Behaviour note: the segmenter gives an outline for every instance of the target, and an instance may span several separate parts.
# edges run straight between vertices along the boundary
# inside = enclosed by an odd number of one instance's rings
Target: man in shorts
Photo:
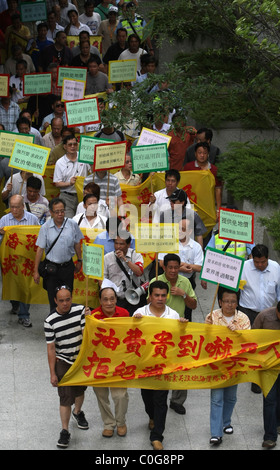
[[[55,299],[56,306],[47,317],[44,323],[44,329],[47,346],[48,360],[50,372],[50,381],[53,387],[57,387],[59,382],[77,358],[81,346],[84,327],[85,325],[85,307],[81,305],[72,304],[72,291],[68,286],[64,285],[56,288]],[[74,405],[72,416],[80,429],[88,429],[88,424],[85,418],[84,413],[81,409],[84,399],[85,386],[62,386],[58,388],[58,393],[60,400],[60,413],[62,428],[57,446],[63,448],[68,447],[70,439],[69,426],[72,405]],[[71,338],[71,345],[66,338]]]

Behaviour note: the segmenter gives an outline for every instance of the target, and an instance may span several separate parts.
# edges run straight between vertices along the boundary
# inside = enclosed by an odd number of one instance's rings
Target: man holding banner
[[[115,427],[117,427],[117,435],[123,437],[127,434],[126,415],[128,407],[128,393],[126,388],[110,387],[93,387],[98,403],[104,425],[105,426],[101,436],[109,438],[113,436]],[[99,291],[100,306],[91,312],[91,314],[98,320],[102,320],[109,318],[129,317],[129,312],[125,309],[117,306],[117,296],[115,290],[110,287],[104,287]],[[115,405],[115,413],[112,412],[109,399],[109,392],[111,392],[112,399]],[[89,313],[86,309],[86,314]]]
[[[141,394],[145,405],[145,409],[149,417],[150,440],[154,450],[162,450],[163,433],[165,428],[165,424],[167,411],[167,402],[168,390],[159,390],[141,389]],[[182,322],[188,322],[185,318],[180,317],[177,312],[166,305],[167,297],[169,290],[168,284],[162,281],[157,280],[150,283],[149,290],[149,297],[150,303],[147,305],[138,309],[134,312],[133,317],[141,319],[144,316],[153,316],[159,318],[176,319]]]

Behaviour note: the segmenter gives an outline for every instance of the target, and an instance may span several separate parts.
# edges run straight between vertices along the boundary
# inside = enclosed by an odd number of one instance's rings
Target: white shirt
[[[108,207],[106,203],[107,202],[102,199],[101,198],[98,202],[97,214],[101,215],[102,216],[107,219],[109,218],[110,214]],[[85,213],[85,209],[83,201],[78,204],[76,212],[76,215],[79,214]]]
[[[277,262],[269,259],[267,268],[263,271],[256,269],[252,258],[249,260],[245,261],[242,274],[240,279],[246,281],[244,288],[240,290],[240,306],[259,312],[274,305],[275,301],[280,301],[280,267]]]
[[[76,214],[73,218],[74,221],[76,221],[80,228],[96,228],[105,229],[106,227],[106,218],[103,217],[97,214],[97,215],[93,220],[89,221],[85,214]]]
[[[90,165],[78,162],[78,152],[77,154],[77,159],[74,161],[69,160],[65,153],[65,155],[59,159],[57,161],[55,165],[53,180],[54,183],[61,182],[69,182],[72,177],[83,176],[87,176],[90,172]],[[60,188],[60,192],[76,193],[75,185],[64,188]]]
[[[174,310],[169,307],[170,306],[165,306],[165,310],[158,318],[177,319],[181,318],[180,317],[178,313]],[[150,307],[151,304],[149,304],[139,308],[134,312],[133,316],[138,313],[142,314],[144,316],[150,316],[154,317],[157,315],[155,315],[151,312]]]
[[[188,243],[184,244],[179,241],[179,252],[178,254],[182,263],[193,264],[197,265],[202,266],[203,262],[203,252],[200,244],[194,240],[190,238]],[[193,273],[180,272],[180,274],[190,279]],[[158,253],[158,260],[162,260],[167,253]]]
[[[143,49],[141,48],[140,47],[137,53],[132,53],[128,50],[130,49],[125,49],[120,55],[118,59],[119,60],[127,60],[136,59],[137,61],[137,70],[141,70],[141,63],[140,59],[141,55],[148,53]]]
[[[9,194],[9,198],[14,195],[17,194],[24,196],[26,195],[26,181],[23,180],[21,172],[15,174],[13,174],[12,181],[12,189],[10,193]],[[32,176],[34,176],[41,180],[42,185],[40,190],[40,194],[45,197],[45,186],[44,181],[42,176],[38,174],[32,173]],[[7,190],[7,186],[11,181],[11,176],[7,181],[2,193]]]
[[[70,27],[68,35],[73,36],[78,36],[81,31],[87,31],[90,35],[94,35],[93,34],[90,28],[85,24],[79,23],[79,26],[77,27],[73,25]]]
[[[79,21],[84,24],[88,26],[92,32],[93,35],[97,35],[99,27],[101,23],[101,17],[99,13],[94,12],[92,16],[90,17],[86,16],[86,14],[84,13],[79,16]]]

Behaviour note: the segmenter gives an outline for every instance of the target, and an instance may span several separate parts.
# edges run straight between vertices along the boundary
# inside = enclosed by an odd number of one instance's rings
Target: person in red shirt
[[[210,147],[207,142],[198,142],[195,147],[195,160],[188,163],[183,167],[183,171],[206,170],[210,170],[213,175],[215,179],[215,195],[217,214],[217,219],[218,221],[219,210],[221,206],[222,200],[222,182],[218,179],[217,174],[218,169],[216,166],[209,162],[209,157]]]
[[[186,122],[183,116],[179,114],[175,114],[172,119],[173,129],[167,134],[172,137],[168,149],[170,161],[170,169],[177,169],[178,171],[182,171],[186,151],[194,142],[196,133],[196,129],[191,126],[186,126]]]
[[[127,431],[126,420],[126,416],[128,405],[128,394],[126,388],[92,387],[96,395],[101,415],[104,425],[105,426],[101,436],[109,438],[113,436],[115,427],[117,427],[117,434],[122,437],[126,435]],[[99,291],[100,306],[90,312],[90,308],[86,310],[86,314],[92,314],[96,320],[103,320],[107,318],[124,317],[129,317],[129,312],[125,309],[116,305],[117,303],[117,296],[115,290],[110,287],[104,287]],[[115,413],[112,412],[109,399],[109,391],[111,392],[111,396],[115,406]]]

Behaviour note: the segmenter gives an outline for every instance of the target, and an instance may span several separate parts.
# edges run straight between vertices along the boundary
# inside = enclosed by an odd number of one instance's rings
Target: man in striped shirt
[[[70,288],[64,285],[56,288],[55,299],[56,307],[46,318],[44,324],[44,329],[47,346],[48,360],[50,372],[50,381],[53,387],[57,387],[59,382],[77,358],[81,346],[84,327],[85,327],[85,306],[72,303],[72,293]],[[57,446],[63,448],[68,447],[70,438],[69,427],[69,423],[71,415],[71,408],[74,403],[72,415],[80,429],[88,429],[88,424],[85,418],[84,413],[81,409],[84,401],[85,386],[62,386],[58,388],[58,394],[60,398],[60,413],[62,428]]]
[[[2,240],[5,233],[4,227],[8,226],[29,225],[39,225],[39,221],[37,217],[24,209],[24,200],[22,196],[18,194],[14,194],[10,199],[10,212],[2,217],[0,221],[0,243],[2,243]],[[12,313],[18,314],[18,322],[25,327],[32,327],[29,310],[30,304],[26,304],[22,302],[15,300],[11,300],[12,308],[11,314]]]

